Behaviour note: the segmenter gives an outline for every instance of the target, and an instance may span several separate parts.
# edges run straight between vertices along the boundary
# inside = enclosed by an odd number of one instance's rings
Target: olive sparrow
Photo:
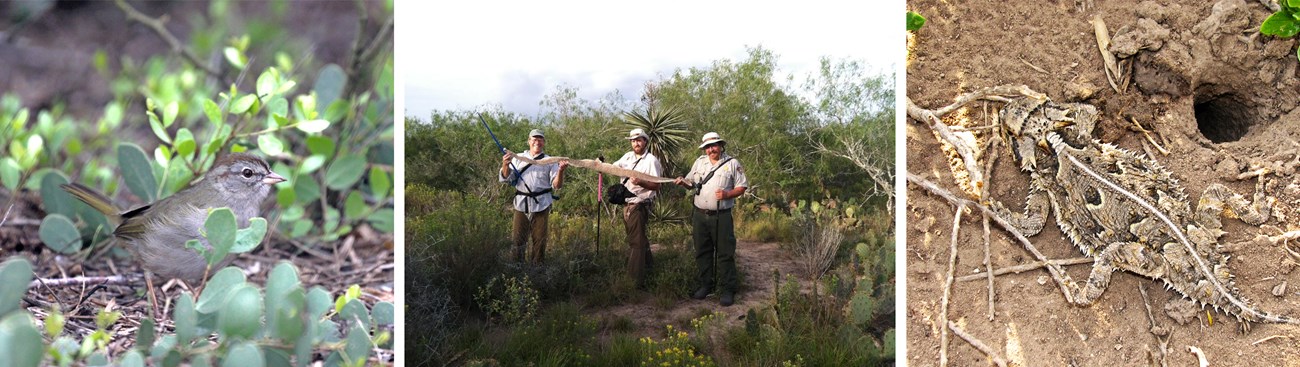
[[[197,239],[207,248],[211,248],[201,233],[210,208],[228,207],[233,211],[240,227],[246,227],[251,218],[259,216],[260,205],[270,192],[271,186],[287,179],[272,171],[263,158],[243,153],[232,153],[218,159],[211,170],[199,181],[173,195],[151,204],[123,212],[108,198],[88,187],[75,183],[60,186],[66,191],[107,216],[114,223],[120,223],[113,232],[114,238],[125,246],[139,260],[144,268],[160,276],[195,282],[205,275],[206,260],[197,252],[184,246],[188,240]],[[232,259],[228,257],[217,264],[214,270],[229,264]]]

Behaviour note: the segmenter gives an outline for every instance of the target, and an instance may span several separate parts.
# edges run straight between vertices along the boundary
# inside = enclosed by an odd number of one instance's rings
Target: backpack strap
[[[634,170],[635,170],[635,168],[639,163],[644,158],[649,155],[649,151],[647,153],[643,155],[635,161],[633,166],[629,169]],[[626,177],[622,180],[621,184],[626,184],[630,177]]]
[[[716,171],[725,165],[734,158],[730,157],[724,160],[707,174],[703,180],[695,185],[696,190],[695,195],[698,196],[701,192],[703,185],[708,182],[713,178]]]
[[[516,196],[523,195],[533,199],[534,203],[538,203],[539,200],[536,197],[544,193],[548,193],[552,191],[551,187],[534,193],[523,192],[516,190]],[[533,166],[533,163],[528,163],[518,170],[518,174],[512,182],[512,185],[522,180],[522,176],[527,169]],[[531,159],[535,160],[545,159],[546,153],[542,153]],[[524,184],[526,189],[531,190],[525,182]],[[553,195],[554,200],[559,198]]]

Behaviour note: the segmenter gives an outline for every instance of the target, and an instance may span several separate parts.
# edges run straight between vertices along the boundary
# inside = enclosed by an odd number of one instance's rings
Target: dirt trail
[[[772,304],[776,286],[772,273],[778,270],[785,279],[787,274],[796,274],[803,291],[811,291],[811,283],[798,276],[800,266],[791,253],[781,248],[779,243],[765,243],[737,241],[737,267],[744,276],[742,289],[734,305],[726,307],[720,306],[717,292],[701,301],[685,297],[666,310],[656,305],[654,297],[645,297],[641,302],[625,304],[600,310],[593,314],[598,319],[625,317],[632,319],[636,336],[661,337],[665,326],[671,324],[678,328],[689,327],[690,320],[708,312],[719,312],[725,315],[726,326],[743,322],[741,318],[751,308],[757,309]],[[659,251],[659,245],[652,245],[652,250]]]

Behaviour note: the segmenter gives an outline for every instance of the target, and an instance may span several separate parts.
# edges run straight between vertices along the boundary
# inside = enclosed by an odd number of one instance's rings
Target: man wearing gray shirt
[[[543,264],[547,237],[547,224],[551,206],[555,198],[553,192],[562,186],[564,173],[569,161],[540,165],[529,164],[507,152],[502,159],[502,165],[499,172],[499,182],[513,185],[516,191],[513,203],[514,211],[512,237],[514,245],[514,261],[523,263],[525,256],[525,245],[531,233],[531,245],[528,258],[529,262],[536,264]],[[545,138],[541,130],[533,128],[528,137],[529,151],[527,155],[535,160],[546,158],[543,152]]]
[[[713,292],[715,281],[721,284],[720,304],[724,306],[733,305],[737,286],[737,273],[735,263],[736,242],[732,212],[735,205],[735,198],[743,195],[749,185],[741,163],[725,153],[725,140],[714,131],[703,135],[701,147],[706,154],[696,160],[687,176],[675,178],[676,184],[694,189],[694,212],[692,216],[693,240],[696,251],[696,261],[699,269],[696,289],[691,296],[695,299],[703,299]],[[720,282],[715,277],[715,259],[722,272]]]

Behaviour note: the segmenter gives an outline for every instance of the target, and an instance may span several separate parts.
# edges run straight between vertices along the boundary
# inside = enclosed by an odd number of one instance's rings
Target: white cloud
[[[468,109],[495,103],[517,113],[536,114],[541,97],[561,84],[577,87],[581,98],[593,100],[617,90],[629,98],[639,97],[641,84],[680,68],[703,67],[719,59],[744,59],[747,47],[761,46],[777,55],[780,75],[794,74],[798,81],[817,70],[820,57],[863,59],[874,69],[885,71],[900,65],[903,51],[903,8],[901,2],[852,1],[810,1],[771,3],[748,1],[670,1],[651,2],[581,1],[514,2],[510,1],[399,1],[396,6],[399,78],[404,114],[424,118],[433,109]]]

